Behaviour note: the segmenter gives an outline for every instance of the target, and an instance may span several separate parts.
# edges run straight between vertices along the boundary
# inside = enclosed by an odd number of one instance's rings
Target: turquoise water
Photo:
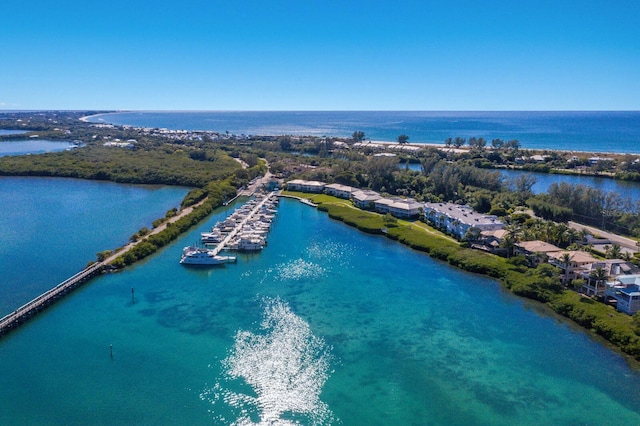
[[[588,112],[478,111],[474,112],[454,111],[445,112],[427,111],[242,111],[174,112],[145,112],[133,111],[93,116],[88,119],[93,122],[104,122],[141,127],[216,131],[222,133],[265,135],[304,135],[350,137],[354,131],[364,131],[367,139],[385,141],[396,141],[398,135],[407,134],[414,143],[443,143],[449,137],[482,137],[489,141],[496,138],[507,140],[518,139],[524,149],[554,149],[595,152],[617,152],[640,153],[640,111]]]
[[[28,140],[4,141],[0,142],[0,157],[5,156],[9,156],[29,154],[40,154],[48,152],[53,152],[62,151],[75,148],[76,145],[67,141],[55,141],[43,139],[32,139]]]
[[[188,189],[177,187],[126,185],[104,182],[57,178],[34,178],[0,177],[0,199],[5,207],[0,217],[0,317],[8,313],[50,288],[84,268],[88,262],[96,259],[96,253],[124,245],[130,236],[145,226],[150,227],[153,220],[164,216],[166,211],[179,205]]]
[[[462,272],[384,238],[363,234],[295,201],[283,200],[266,248],[261,254],[241,255],[238,263],[215,269],[189,269],[178,264],[181,248],[229,212],[220,210],[198,228],[144,262],[122,272],[98,278],[0,342],[0,424],[249,424],[254,423],[375,425],[404,424],[457,425],[640,424],[640,375],[629,368],[623,359],[589,337],[534,305],[505,293],[495,281]]]

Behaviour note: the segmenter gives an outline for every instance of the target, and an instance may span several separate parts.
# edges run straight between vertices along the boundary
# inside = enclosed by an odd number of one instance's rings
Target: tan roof
[[[538,240],[528,241],[521,242],[515,245],[527,251],[532,253],[536,252],[549,253],[562,251],[562,249],[554,245]]]
[[[486,230],[481,232],[482,235],[486,237],[494,237],[498,239],[503,239],[508,233],[508,231],[504,229],[497,229],[495,230]]]
[[[553,258],[559,261],[562,261],[562,256],[567,252],[570,256],[571,262],[579,264],[588,264],[598,262],[598,260],[590,254],[586,252],[582,251],[561,251],[559,252],[550,253],[549,257]]]

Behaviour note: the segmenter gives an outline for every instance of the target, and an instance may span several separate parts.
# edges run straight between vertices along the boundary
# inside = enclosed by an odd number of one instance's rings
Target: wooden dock
[[[256,213],[263,207],[265,203],[275,197],[274,193],[270,193],[263,198],[251,211],[241,222],[237,224],[231,232],[219,243],[216,246],[212,251],[214,256],[219,254],[227,245],[243,228],[249,220],[251,220]]]
[[[11,313],[0,319],[0,337],[5,335],[42,311],[68,293],[81,285],[94,276],[102,271],[104,263],[95,263],[27,303]]]

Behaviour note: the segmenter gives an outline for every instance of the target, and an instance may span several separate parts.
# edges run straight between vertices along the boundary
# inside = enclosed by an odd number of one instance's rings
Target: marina
[[[226,256],[219,254],[223,251],[260,252],[267,244],[266,236],[270,229],[271,223],[275,216],[278,200],[276,192],[257,196],[236,210],[223,221],[216,223],[209,232],[201,232],[201,242],[205,247],[188,246],[183,249],[180,263],[184,265],[221,265],[227,263],[235,263],[238,259],[234,256]],[[212,245],[216,246],[212,248],[206,247]]]

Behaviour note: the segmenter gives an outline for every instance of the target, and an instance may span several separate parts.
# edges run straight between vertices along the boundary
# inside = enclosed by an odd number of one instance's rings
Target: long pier
[[[20,307],[13,312],[0,319],[0,337],[5,335],[12,331],[60,299],[66,294],[80,286],[103,270],[112,259],[111,258],[93,264],[64,281]],[[275,195],[269,193],[234,230],[214,249],[216,256],[255,214],[264,204]],[[121,255],[124,251],[120,251],[112,256]]]
[[[5,335],[36,315],[58,300],[63,296],[81,285],[94,276],[102,271],[104,264],[100,262],[88,267],[22,306],[13,312],[0,319],[0,336]]]
[[[263,198],[251,211],[241,222],[237,224],[231,232],[212,250],[214,256],[219,254],[224,248],[243,228],[246,224],[264,205],[268,201],[272,199],[275,196],[272,192]]]

